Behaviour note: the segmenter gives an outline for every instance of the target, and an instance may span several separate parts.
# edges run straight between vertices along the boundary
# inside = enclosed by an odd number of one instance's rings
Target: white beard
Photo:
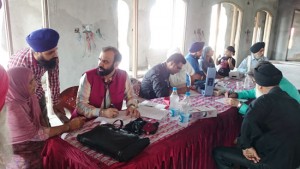
[[[265,95],[258,89],[258,85],[257,84],[255,88],[255,92],[256,98],[258,98],[263,95]]]

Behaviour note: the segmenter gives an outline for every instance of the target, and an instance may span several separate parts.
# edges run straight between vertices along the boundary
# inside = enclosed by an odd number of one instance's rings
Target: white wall
[[[98,57],[102,47],[108,46],[108,45],[117,47],[117,42],[118,38],[117,31],[117,0],[91,0],[87,1],[73,0],[52,0],[50,3],[50,27],[56,30],[60,33],[59,49],[60,65],[60,80],[62,89],[79,84],[79,80],[82,74],[87,70],[97,67]],[[82,32],[82,24],[93,24],[93,33],[99,27],[105,39],[101,39],[95,35],[95,43],[96,47],[90,54],[85,54],[85,37],[84,33],[80,42],[76,39],[76,33],[74,33],[74,29],[79,27]]]

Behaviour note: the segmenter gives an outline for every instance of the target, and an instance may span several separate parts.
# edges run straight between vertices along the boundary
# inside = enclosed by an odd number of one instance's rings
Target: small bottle
[[[191,86],[191,77],[187,72],[186,74],[186,87],[189,89]]]
[[[184,127],[188,126],[188,125],[190,118],[191,103],[190,100],[190,92],[186,92],[184,99],[180,102],[181,108],[179,118],[179,125],[184,126]]]
[[[248,88],[249,90],[251,86],[251,82],[252,80],[249,74],[246,74],[244,81],[244,89],[248,90]]]
[[[170,118],[173,120],[177,120],[179,113],[179,97],[177,92],[177,88],[175,87],[173,87],[173,91],[171,95],[170,96],[170,103],[169,110]]]

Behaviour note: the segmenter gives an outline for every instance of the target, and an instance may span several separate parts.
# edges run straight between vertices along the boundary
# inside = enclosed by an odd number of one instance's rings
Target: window
[[[253,32],[252,44],[256,43],[257,42],[265,42],[265,50],[264,55],[267,56],[269,40],[271,28],[272,22],[272,17],[269,12],[262,10],[261,10],[256,13],[255,22],[255,24]]]
[[[122,60],[119,66],[120,68],[126,71],[129,71],[129,56],[130,54],[129,49],[127,36],[128,36],[129,15],[129,10],[128,6],[124,0],[119,0],[118,3],[118,48],[120,52],[122,55]]]
[[[220,3],[212,6],[212,10],[211,21],[210,29],[209,46],[210,46],[214,49],[215,53],[215,57],[223,54],[225,48],[230,45],[235,47],[237,54],[241,28],[241,23],[242,13],[240,9],[235,5],[230,3]]]
[[[186,8],[186,3],[182,0],[165,0],[161,1],[157,1],[154,5],[151,10],[150,17],[150,27],[151,37],[150,48],[155,49],[166,49],[166,50],[170,48],[177,47],[182,51],[183,47],[184,37],[185,22]]]

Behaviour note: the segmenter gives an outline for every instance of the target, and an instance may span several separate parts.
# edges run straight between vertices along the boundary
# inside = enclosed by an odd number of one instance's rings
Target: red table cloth
[[[128,162],[118,162],[111,158],[88,148],[80,144],[76,139],[76,135],[89,130],[100,123],[87,122],[82,129],[71,133],[63,140],[59,137],[55,137],[48,140],[42,152],[44,168],[55,169],[63,168],[80,169],[107,168],[111,169],[115,168],[138,169],[166,168],[191,169],[214,169],[215,165],[213,160],[212,153],[213,148],[220,146],[232,146],[234,140],[239,134],[242,118],[237,112],[237,108],[231,108],[214,100],[222,97],[204,97],[199,95],[191,98],[193,106],[204,105],[209,105],[215,107],[219,113],[217,117],[204,119],[198,119],[192,118],[189,126],[185,128],[178,125],[176,121],[172,121],[168,118],[161,121],[158,132],[154,135],[149,136],[151,144],[145,150]],[[154,102],[163,103],[163,98],[153,100]]]

